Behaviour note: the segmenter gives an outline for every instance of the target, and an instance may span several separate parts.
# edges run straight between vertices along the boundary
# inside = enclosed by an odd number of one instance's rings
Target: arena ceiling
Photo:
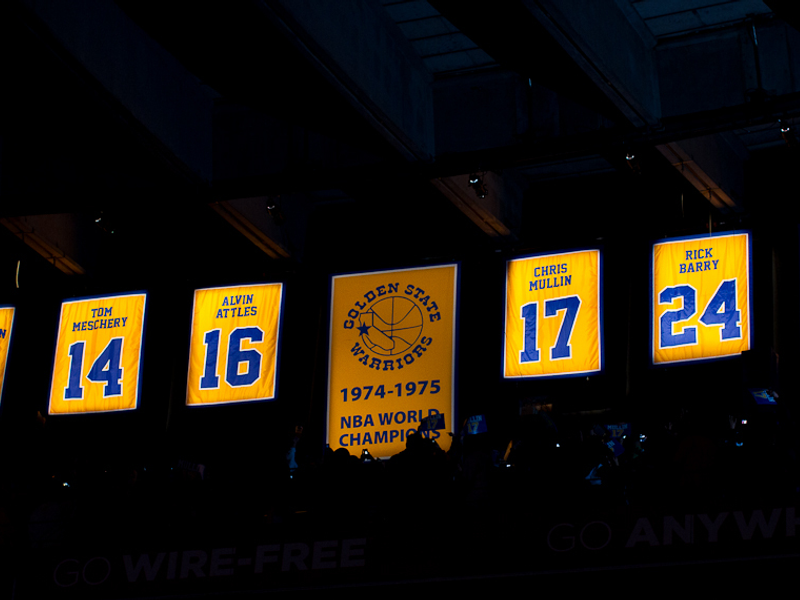
[[[705,214],[712,205],[712,216],[745,212],[744,167],[758,153],[787,150],[798,111],[797,11],[788,2],[675,0],[606,0],[592,3],[537,1],[468,4],[446,0],[362,0],[314,8],[279,0],[213,4],[118,1],[112,4],[12,1],[4,10],[6,88],[13,91],[3,122],[2,215],[7,229],[65,273],[101,272],[106,238],[128,236],[130,261],[143,254],[138,233],[152,229],[158,256],[203,252],[202,238],[212,234],[281,262],[332,262],[346,268],[352,253],[330,252],[336,236],[360,235],[379,212],[388,238],[403,237],[410,227],[432,243],[413,258],[449,254],[454,245],[467,253],[531,246],[530,214],[553,218],[551,198],[565,198],[577,215],[575,237],[606,235],[613,226],[584,199],[583,186],[643,172],[652,191]],[[467,182],[469,174],[481,175],[488,192],[482,199]]]

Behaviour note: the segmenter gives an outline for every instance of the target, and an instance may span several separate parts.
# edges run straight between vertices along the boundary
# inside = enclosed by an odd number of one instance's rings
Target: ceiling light
[[[469,186],[473,188],[475,194],[479,199],[483,199],[488,195],[488,191],[485,185],[484,178],[484,173],[479,174],[475,173],[469,175],[468,182],[469,180]]]

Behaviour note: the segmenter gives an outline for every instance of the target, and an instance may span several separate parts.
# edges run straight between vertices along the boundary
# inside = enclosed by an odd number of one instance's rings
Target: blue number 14
[[[100,353],[86,375],[86,379],[94,383],[105,383],[103,390],[103,397],[105,398],[122,395],[123,368],[121,366],[121,361],[123,346],[123,338],[113,338]],[[84,358],[85,341],[79,341],[70,345],[68,351],[70,359],[68,384],[64,391],[64,400],[78,400],[83,399],[84,388],[82,384],[82,377]]]

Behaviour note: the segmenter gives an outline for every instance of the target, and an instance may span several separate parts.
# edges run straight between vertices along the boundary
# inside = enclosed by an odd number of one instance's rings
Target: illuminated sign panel
[[[187,387],[187,405],[203,405],[268,400],[276,398],[279,337],[283,291],[283,284],[273,283],[195,290]]]
[[[49,414],[66,413],[88,413],[137,409],[140,387],[140,363],[142,354],[146,293],[137,293],[66,301],[62,303],[50,395]]]
[[[602,367],[601,255],[599,250],[583,250],[571,252],[524,257],[508,261],[506,269],[506,303],[503,372],[505,378],[527,378],[582,375],[600,371]]]
[[[425,434],[447,451],[451,440],[445,431],[453,431],[455,368],[455,343],[457,316],[458,265],[449,265],[336,276],[331,281],[331,299],[328,407],[328,442],[333,450],[346,447],[353,455],[366,447],[374,457],[387,457],[404,450],[408,432],[418,430],[423,418],[443,414],[445,430],[439,429],[441,416],[437,418],[436,428],[424,426]]]
[[[673,363],[707,359],[739,354],[749,349],[751,336],[750,267],[749,233],[734,233],[711,236],[707,235],[664,241],[653,245],[651,302],[652,306],[652,356],[654,364]]]
[[[2,398],[2,394],[10,342],[14,318],[15,311],[14,307],[0,307],[0,399]]]

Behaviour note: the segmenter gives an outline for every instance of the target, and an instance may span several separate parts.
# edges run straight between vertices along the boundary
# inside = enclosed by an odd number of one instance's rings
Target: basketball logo
[[[423,315],[417,304],[410,300],[401,296],[392,296],[378,301],[365,312],[360,313],[358,328],[362,341],[367,348],[376,354],[387,356],[392,356],[406,352],[416,343],[422,333],[423,325]]]
[[[438,303],[423,289],[411,283],[402,288],[400,282],[390,282],[373,287],[355,299],[342,324],[344,329],[350,331],[358,337],[349,350],[358,362],[371,369],[386,371],[405,368],[424,356],[434,340],[432,335],[423,333],[427,322],[434,323],[442,319]]]

